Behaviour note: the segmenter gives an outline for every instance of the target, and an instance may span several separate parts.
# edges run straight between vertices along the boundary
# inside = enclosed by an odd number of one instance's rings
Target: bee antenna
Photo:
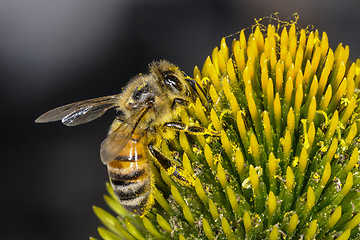
[[[189,77],[186,77],[185,79],[192,88],[194,91],[195,92],[199,95],[198,91],[197,90],[196,86],[198,87],[205,97],[207,96],[205,92],[201,86],[193,79]]]

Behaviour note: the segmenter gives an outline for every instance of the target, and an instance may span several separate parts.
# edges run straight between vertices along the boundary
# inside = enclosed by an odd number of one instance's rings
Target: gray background
[[[294,11],[300,14],[299,25],[303,27],[312,24],[321,31],[326,31],[330,40],[330,47],[335,48],[339,42],[350,46],[350,57],[352,61],[360,56],[359,1],[332,1],[326,0],[278,1],[184,1],[106,0],[0,0],[0,87],[2,154],[0,175],[1,193],[0,202],[2,223],[0,227],[0,239],[87,239],[90,235],[98,237],[96,229],[99,223],[91,208],[93,204],[105,207],[102,196],[105,192],[104,184],[107,179],[106,169],[99,160],[99,144],[106,135],[108,127],[115,115],[113,112],[94,122],[69,129],[59,123],[40,125],[34,123],[34,119],[46,110],[75,101],[112,94],[119,93],[128,79],[140,72],[146,71],[148,63],[155,59],[166,59],[180,66],[191,76],[194,64],[202,66],[203,61],[220,42],[221,37],[234,33],[253,24],[253,19],[279,12],[280,19],[290,19]]]

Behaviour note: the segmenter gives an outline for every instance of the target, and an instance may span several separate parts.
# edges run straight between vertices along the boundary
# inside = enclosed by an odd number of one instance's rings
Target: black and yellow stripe
[[[145,156],[143,141],[132,139],[124,148],[115,159],[108,164],[108,171],[112,187],[122,206],[129,211],[141,216],[144,215],[152,204],[153,200],[153,190],[154,184],[153,176],[146,157]]]

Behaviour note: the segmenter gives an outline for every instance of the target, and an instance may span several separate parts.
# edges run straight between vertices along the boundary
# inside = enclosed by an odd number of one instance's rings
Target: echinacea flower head
[[[156,180],[155,203],[151,211],[141,218],[128,212],[120,205],[109,184],[105,200],[115,215],[95,206],[94,211],[105,226],[98,229],[100,236],[105,240],[124,239],[292,239],[360,239],[360,216],[359,135],[360,131],[359,106],[360,60],[352,63],[349,59],[349,47],[339,44],[336,49],[330,49],[327,34],[299,28],[297,23],[282,23],[275,25],[264,25],[257,23],[247,35],[243,29],[234,40],[225,37],[206,59],[201,69],[195,66],[193,78],[201,89],[195,103],[179,114],[179,118],[184,124],[201,126],[220,133],[218,137],[188,134],[181,131],[176,138],[163,144],[163,151],[178,160],[186,171],[194,175],[194,187],[184,186],[176,182],[163,170],[153,166]]]

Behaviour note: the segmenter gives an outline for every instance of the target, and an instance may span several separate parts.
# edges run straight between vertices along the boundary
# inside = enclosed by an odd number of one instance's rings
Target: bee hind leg
[[[151,155],[162,168],[174,179],[178,182],[182,184],[182,185],[195,186],[195,181],[193,176],[181,166],[180,166],[176,164],[169,158],[156,149],[152,144],[148,144],[148,148]]]
[[[220,133],[216,131],[213,131],[203,127],[195,126],[188,126],[185,124],[181,122],[166,122],[163,126],[167,128],[168,128],[179,131],[186,132],[190,134],[197,135],[204,135],[219,136]]]

